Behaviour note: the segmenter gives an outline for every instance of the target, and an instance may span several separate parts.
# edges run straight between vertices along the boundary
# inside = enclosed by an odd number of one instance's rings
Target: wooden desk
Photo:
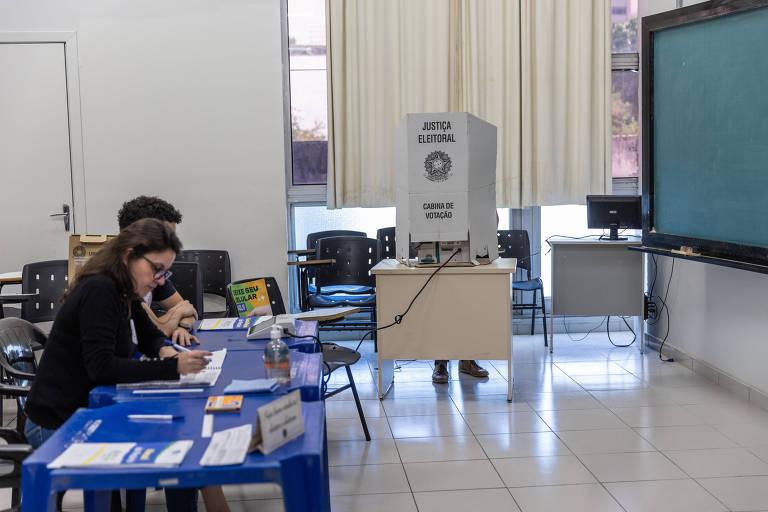
[[[394,359],[507,359],[509,373],[508,400],[512,399],[513,380],[510,287],[511,276],[516,270],[516,259],[498,259],[489,264],[469,267],[444,267],[431,281],[414,303],[410,311],[400,324],[378,332],[378,398],[383,398],[394,382]],[[377,264],[371,271],[376,277],[377,322],[380,327],[391,323],[396,315],[403,313],[435,268],[408,267],[393,259],[386,259]]]
[[[16,272],[0,273],[0,288],[5,285],[18,285],[22,284],[22,271]]]

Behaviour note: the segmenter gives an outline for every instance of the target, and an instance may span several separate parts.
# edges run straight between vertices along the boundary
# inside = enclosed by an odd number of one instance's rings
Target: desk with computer
[[[641,228],[641,208],[639,196],[599,196],[589,195],[587,199],[588,228],[608,230],[608,235],[580,238],[553,237],[548,240],[551,247],[552,288],[549,339],[550,353],[554,346],[554,323],[556,317],[577,316],[603,316],[635,317],[634,331],[639,341],[638,346],[643,351],[643,339],[645,308],[644,277],[644,263],[642,253],[628,250],[629,247],[642,245],[640,239],[633,237],[620,237],[620,230]]]

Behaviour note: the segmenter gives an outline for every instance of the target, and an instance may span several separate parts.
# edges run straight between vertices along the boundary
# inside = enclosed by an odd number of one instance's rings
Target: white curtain
[[[461,100],[457,110],[469,112],[497,126],[497,177],[496,181],[497,203],[498,207],[521,207],[521,142],[520,23],[520,6],[518,1],[500,0],[462,0],[460,7],[461,30],[455,37],[461,42],[457,56],[460,67]]]
[[[328,183],[327,203],[329,208],[390,206],[394,205],[393,132],[403,115],[409,112],[442,112],[451,110],[449,99],[451,92],[449,56],[449,2],[445,0],[327,0],[328,68]]]
[[[584,204],[586,194],[611,193],[611,127],[610,0],[581,0],[577,2],[557,0],[530,0],[521,2],[522,164],[522,205]]]
[[[394,203],[392,132],[404,114],[414,112],[468,111],[498,126],[497,205],[503,207],[581,203],[587,193],[605,193],[610,190],[610,0],[582,0],[575,2],[556,0],[327,0],[329,109],[328,208],[390,206]]]

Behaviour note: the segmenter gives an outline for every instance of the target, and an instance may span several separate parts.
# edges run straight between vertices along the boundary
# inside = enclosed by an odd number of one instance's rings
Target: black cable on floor
[[[606,332],[610,343],[615,347],[621,348],[625,348],[630,346],[634,344],[637,339],[637,335],[631,327],[624,316],[619,316],[633,335],[633,339],[630,343],[622,345],[617,344],[613,342],[611,338],[609,325],[610,323],[610,317],[609,315],[606,324]]]
[[[576,342],[584,341],[588,336],[592,333],[601,327],[604,321],[605,321],[605,317],[603,317],[598,325],[592,329],[589,330],[583,337],[578,339],[574,339],[568,330],[568,326],[564,317],[562,319],[566,333],[570,340]]]
[[[664,299],[661,299],[662,303],[662,309],[666,311],[667,315],[667,327],[666,332],[659,349],[659,359],[664,362],[674,362],[674,358],[670,357],[668,358],[664,358],[662,352],[664,345],[666,342],[670,332],[671,326],[671,318],[670,311],[669,307],[667,303],[667,299],[670,288],[672,278],[674,273],[675,263],[674,257],[672,261],[672,266],[668,280],[664,296]]]

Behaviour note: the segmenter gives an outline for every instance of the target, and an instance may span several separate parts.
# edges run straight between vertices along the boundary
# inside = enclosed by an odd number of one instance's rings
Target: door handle
[[[49,217],[63,217],[65,231],[68,232],[70,231],[70,206],[65,203],[62,206],[62,213],[50,214]]]

